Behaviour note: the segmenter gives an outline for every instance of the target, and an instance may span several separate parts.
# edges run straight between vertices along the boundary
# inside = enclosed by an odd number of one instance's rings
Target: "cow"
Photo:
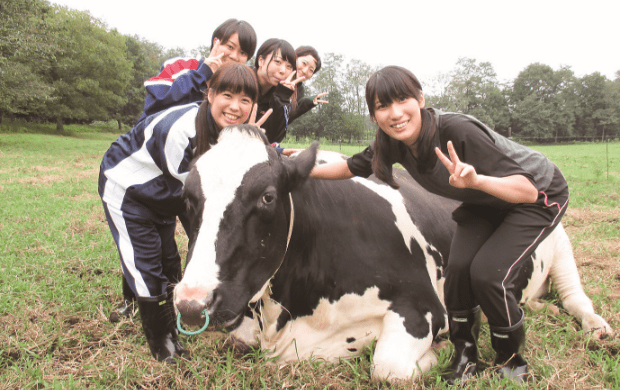
[[[310,179],[309,174],[315,164],[346,158],[338,153],[318,152],[316,143],[296,156],[288,158],[277,153],[258,128],[248,125],[225,128],[210,150],[195,161],[183,186],[190,220],[189,246],[184,276],[174,289],[174,304],[185,324],[204,325],[206,309],[212,322],[227,330],[238,345],[259,346],[279,362],[316,358],[329,361],[358,356],[364,347],[376,341],[373,359],[372,378],[380,380],[411,382],[437,362],[431,345],[437,335],[447,331],[447,316],[443,302],[443,275],[455,226],[450,215],[458,203],[426,192],[404,170],[395,170],[395,176],[400,188],[395,190],[374,178],[327,181]],[[554,283],[566,309],[581,320],[583,328],[600,338],[613,333],[608,323],[594,312],[591,301],[583,292],[568,237],[561,225],[536,250],[523,276],[523,303],[544,293],[549,276]]]

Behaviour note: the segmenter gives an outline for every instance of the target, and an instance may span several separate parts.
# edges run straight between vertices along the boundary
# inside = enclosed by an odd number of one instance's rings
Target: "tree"
[[[44,103],[53,91],[53,87],[43,79],[40,75],[43,64],[53,58],[56,51],[53,36],[47,33],[48,22],[52,9],[46,1],[40,0],[4,0],[0,6],[0,123],[3,116],[16,114],[25,115],[38,112],[42,109]]]
[[[495,71],[489,62],[476,63],[476,60],[462,57],[458,59],[455,69],[447,74],[441,74],[432,80],[429,90],[434,91],[435,95],[431,93],[426,96],[427,106],[436,108],[446,111],[465,113],[474,116],[492,128],[507,129],[510,115],[508,109],[508,104],[504,90],[500,88]]]
[[[342,122],[344,101],[341,90],[342,68],[343,56],[332,53],[327,53],[323,58],[321,71],[306,85],[306,96],[316,96],[317,93],[323,92],[327,92],[330,104],[320,106],[297,119],[290,128],[289,133],[297,137],[302,136],[306,137],[310,136],[317,140],[323,137],[328,137],[334,139],[341,139]]]
[[[606,117],[613,110],[608,110],[609,106],[606,94],[606,86],[608,79],[597,71],[580,79],[577,85],[577,97],[576,120],[577,129],[580,135],[585,136],[590,136],[604,139],[605,131],[607,124]]]
[[[510,99],[513,109],[512,121],[513,133],[521,137],[550,138],[566,137],[572,134],[574,126],[574,96],[575,80],[572,70],[568,67],[564,67],[555,72],[550,66],[538,63],[534,63],[525,68],[514,81],[512,93]]]
[[[150,78],[158,74],[161,65],[160,60],[163,51],[160,45],[144,40],[137,36],[125,36],[126,50],[126,57],[133,65],[132,74],[132,78],[125,91],[126,103],[116,111],[115,116],[119,123],[119,131],[122,123],[133,125],[139,117],[144,109],[145,93],[144,82]]]
[[[58,131],[63,131],[63,122],[83,122],[95,120],[106,120],[126,103],[125,90],[131,79],[132,64],[126,57],[125,38],[115,30],[107,31],[104,23],[92,17],[89,13],[72,10],[62,7],[57,7],[50,30],[53,34],[57,35],[58,53],[50,62],[50,68],[46,75],[48,81],[54,88],[53,99],[47,106],[47,117],[56,119]]]
[[[378,70],[361,61],[354,59],[347,64],[346,67],[342,88],[344,100],[346,105],[345,110],[346,111],[361,117],[368,113],[365,97],[365,85],[372,74]]]
[[[607,108],[599,113],[600,117],[598,118],[604,130],[603,139],[620,135],[620,71],[616,72],[616,77],[614,81],[608,81],[606,84],[605,93],[605,97]]]

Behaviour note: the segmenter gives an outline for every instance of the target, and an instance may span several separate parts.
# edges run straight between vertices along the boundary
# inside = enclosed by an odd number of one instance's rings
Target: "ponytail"
[[[435,147],[439,145],[437,130],[436,119],[435,115],[430,110],[423,108],[420,112],[422,120],[422,124],[419,137],[416,143],[416,147],[418,155],[416,159],[417,163],[417,169],[419,173],[428,173],[435,167],[438,158],[435,151]]]
[[[210,148],[211,144],[215,144],[218,140],[210,140],[209,137],[213,132],[209,130],[209,122],[208,115],[210,106],[206,95],[200,106],[195,120],[196,136],[196,149],[194,157],[198,157],[207,152]]]
[[[391,157],[397,155],[398,151],[398,141],[391,138],[378,126],[376,134],[372,164],[372,168],[373,172],[377,178],[394,188],[398,190],[399,186],[395,181],[393,177],[393,166],[394,162]]]

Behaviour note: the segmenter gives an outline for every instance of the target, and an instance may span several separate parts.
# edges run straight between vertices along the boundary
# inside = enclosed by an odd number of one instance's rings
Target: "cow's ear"
[[[293,158],[283,158],[282,161],[283,161],[287,177],[287,191],[290,192],[307,179],[315,165],[315,164],[319,143],[316,141],[311,144],[311,146]]]

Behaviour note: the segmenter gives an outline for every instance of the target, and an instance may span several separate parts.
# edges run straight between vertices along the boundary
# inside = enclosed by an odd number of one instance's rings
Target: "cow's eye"
[[[271,204],[275,199],[275,196],[271,194],[265,194],[262,199],[263,203],[267,204]]]

